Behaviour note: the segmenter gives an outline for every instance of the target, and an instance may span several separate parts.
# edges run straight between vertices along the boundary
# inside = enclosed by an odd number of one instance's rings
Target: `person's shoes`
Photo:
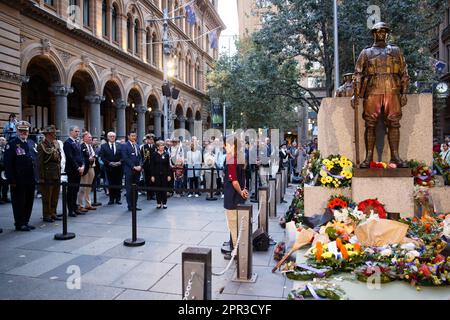
[[[48,218],[47,217],[43,218],[44,223],[45,222],[52,223],[54,222],[54,219],[52,218]]]
[[[115,203],[112,201],[110,201],[106,204],[109,205],[113,205]]]
[[[163,209],[167,209],[167,205],[163,205]]]
[[[31,225],[27,224],[26,226],[31,230],[35,230],[37,228]]]
[[[77,217],[77,214],[75,213],[69,213],[68,216],[71,217]]]
[[[197,194],[195,194],[195,197],[198,198],[200,196]]]
[[[224,194],[221,194],[221,199],[225,198],[224,197]]]
[[[122,202],[120,201],[116,201],[116,204],[121,205],[122,205]]]
[[[63,214],[57,214],[56,217],[58,217],[62,218],[63,216]]]
[[[90,206],[84,208],[87,210],[97,210],[97,208]]]
[[[230,246],[228,245],[226,246],[222,246],[221,251],[222,254],[231,254],[232,250]]]
[[[15,227],[15,230],[18,231],[31,231],[31,230],[28,226],[24,225],[23,225],[19,227]]]
[[[232,257],[231,252],[229,253],[224,254],[224,259],[227,260],[231,260]],[[234,259],[236,260],[237,255],[236,257],[235,255]]]
[[[155,207],[158,209],[161,209],[162,205],[161,207],[161,204],[159,204]]]
[[[42,198],[42,194],[39,193],[35,196],[39,199]]]
[[[191,198],[192,196],[192,194],[188,194],[188,198]]]
[[[136,211],[142,211],[142,209],[137,207],[136,206]]]
[[[57,214],[56,216],[52,216],[52,219],[55,221],[60,221],[63,219],[59,217],[58,216]]]
[[[80,213],[85,213],[89,211],[87,208],[80,207],[78,210]]]
[[[227,242],[223,242],[222,246],[229,246],[230,245],[230,241],[225,241]]]
[[[79,210],[81,211],[75,211],[74,213],[77,215],[86,215],[86,212],[88,211],[83,211]]]

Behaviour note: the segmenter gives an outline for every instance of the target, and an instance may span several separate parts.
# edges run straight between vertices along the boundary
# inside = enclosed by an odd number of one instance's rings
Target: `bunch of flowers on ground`
[[[351,186],[351,180],[353,176],[353,164],[347,157],[338,155],[332,155],[321,161],[323,162],[319,173],[320,177],[318,184],[322,186],[333,188],[345,188]]]
[[[321,168],[321,161],[322,161],[320,153],[317,149],[316,151],[312,152],[309,158],[305,163],[302,169],[302,170],[301,174],[304,179],[304,184],[309,185],[315,185],[318,176]]]
[[[433,156],[433,163],[436,170],[439,174],[443,176],[445,185],[450,185],[450,164],[449,164],[443,159],[442,158],[439,153],[434,153]]]
[[[414,181],[415,185],[427,187],[433,187],[435,184],[434,175],[435,177],[435,172],[433,172],[429,166],[428,166],[423,162],[415,160],[409,160],[408,164],[412,171],[412,173],[414,177]]]
[[[366,216],[370,215],[375,214],[381,219],[385,219],[387,218],[387,214],[384,205],[377,199],[368,199],[363,201],[358,204],[358,210],[363,212]]]

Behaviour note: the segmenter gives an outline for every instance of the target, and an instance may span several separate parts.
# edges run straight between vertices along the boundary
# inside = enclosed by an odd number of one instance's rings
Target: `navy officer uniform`
[[[140,177],[141,172],[134,169],[135,167],[139,167],[142,165],[140,153],[140,148],[138,144],[134,141],[129,140],[125,144],[121,146],[121,151],[123,168],[125,177],[126,196],[128,208],[130,212],[135,206],[137,211],[142,209],[136,207],[137,203],[137,193],[135,196],[135,200],[133,204],[132,197],[131,188],[133,184],[138,184]],[[137,135],[134,133],[130,133],[130,135]]]
[[[25,121],[19,121],[16,127],[18,131],[18,136],[14,138],[7,144],[4,157],[5,161],[5,171],[8,182],[11,186],[11,198],[16,231],[29,231],[35,229],[29,222],[33,208],[36,180],[35,171],[36,173],[37,158],[36,145],[32,140],[28,139],[30,124]]]

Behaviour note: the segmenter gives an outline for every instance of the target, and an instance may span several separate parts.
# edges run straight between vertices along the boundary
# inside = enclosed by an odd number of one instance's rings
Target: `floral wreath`
[[[362,211],[367,216],[371,215],[370,214],[372,210],[374,214],[378,214],[378,217],[382,219],[386,219],[387,218],[387,214],[384,206],[381,202],[376,199],[368,199],[363,201],[358,204],[358,210]]]

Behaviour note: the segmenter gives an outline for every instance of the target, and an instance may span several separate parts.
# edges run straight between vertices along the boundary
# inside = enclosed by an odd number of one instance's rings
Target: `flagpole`
[[[337,0],[334,0],[334,54],[335,74],[335,78],[334,91],[336,91],[339,87],[340,83],[339,58],[338,35],[338,13]]]

